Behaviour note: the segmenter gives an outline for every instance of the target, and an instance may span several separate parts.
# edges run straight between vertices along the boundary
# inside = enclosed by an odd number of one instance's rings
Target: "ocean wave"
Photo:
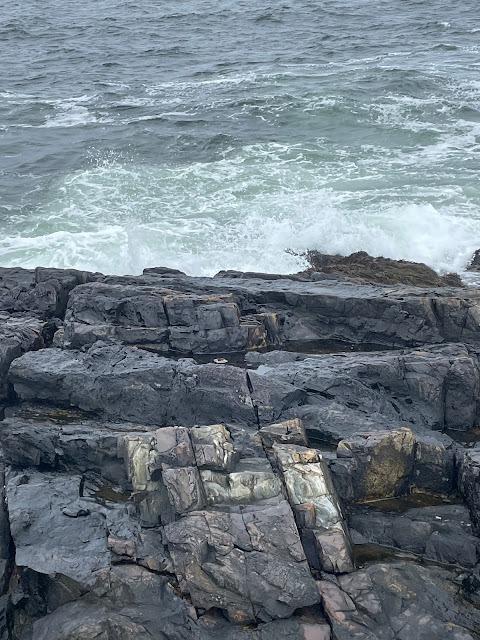
[[[462,270],[477,247],[480,234],[480,210],[460,188],[417,185],[405,186],[405,181],[392,182],[393,176],[401,176],[393,163],[391,176],[378,174],[379,162],[366,174],[362,168],[346,161],[322,167],[312,150],[301,145],[271,143],[247,146],[219,161],[175,166],[154,166],[121,164],[115,161],[68,175],[54,182],[29,220],[29,233],[21,235],[5,234],[0,241],[0,260],[3,265],[70,267],[116,273],[139,273],[145,267],[159,265],[179,268],[191,274],[210,275],[222,269],[258,270],[285,273],[298,271],[306,265],[303,260],[286,252],[289,248],[300,253],[312,247],[327,253],[349,254],[360,249],[376,255],[422,261],[441,271]],[[381,148],[369,148],[369,153],[381,153]],[[374,184],[374,197],[367,197]]]
[[[62,102],[56,105],[56,108],[59,112],[54,117],[48,116],[44,125],[43,126],[48,128],[53,127],[67,127],[80,126],[97,122],[97,117],[89,111],[87,107],[77,104],[74,102]]]

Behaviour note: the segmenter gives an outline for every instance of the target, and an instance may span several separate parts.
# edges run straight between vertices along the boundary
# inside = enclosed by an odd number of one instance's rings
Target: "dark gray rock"
[[[27,567],[38,573],[49,575],[59,573],[85,585],[92,584],[98,572],[109,567],[110,559],[107,544],[107,531],[105,518],[101,513],[93,509],[91,504],[80,496],[81,477],[22,472],[9,478],[7,484],[7,494],[10,525],[12,537],[15,545],[15,564],[20,567]],[[64,508],[73,509],[79,513],[84,513],[78,520],[64,513]]]
[[[178,423],[185,425],[208,424],[213,421],[267,425],[286,418],[301,417],[309,437],[340,438],[356,432],[377,427],[396,429],[404,424],[421,431],[446,428],[466,431],[476,423],[478,370],[476,360],[464,346],[448,345],[411,351],[368,354],[358,353],[343,357],[325,356],[248,371],[231,366],[199,365],[188,359],[175,361],[129,347],[111,346],[98,343],[86,353],[50,349],[18,358],[11,367],[10,378],[18,395],[26,401],[46,400],[64,406],[77,406],[86,411],[101,412],[110,419],[132,420],[160,426]],[[465,384],[458,386],[459,371],[463,372]],[[452,396],[462,411],[452,406]]]
[[[45,323],[33,317],[13,317],[4,315],[0,317],[0,402],[4,402],[8,400],[10,392],[10,388],[7,380],[7,376],[10,365],[14,359],[19,357],[29,351],[39,349],[46,345],[42,333]]]
[[[362,536],[364,542],[372,543],[394,547],[421,555],[431,560],[447,564],[456,564],[470,568],[476,565],[480,556],[480,541],[474,534],[467,507],[460,505],[442,505],[411,509],[402,514],[384,513],[374,508],[374,502],[372,507],[358,510],[349,517],[349,525]]]
[[[168,349],[168,324],[163,301],[168,290],[158,290],[151,287],[117,286],[98,282],[76,287],[71,293],[65,317],[65,330],[63,338],[65,345],[74,348],[90,345],[99,340],[110,340],[122,342],[126,344],[152,344],[163,345],[165,350]]]
[[[179,292],[165,286],[157,287],[153,284],[108,284],[104,282],[96,282],[77,287],[70,296],[65,322],[63,342],[66,346],[76,348],[92,344],[98,340],[107,340],[124,344],[147,345],[157,351],[174,351],[182,353],[221,353],[242,351],[275,343],[277,329],[274,319],[268,314],[249,315],[241,318],[240,311],[231,294],[207,295]]]
[[[476,424],[479,375],[477,358],[462,345],[429,346],[418,350],[327,355],[291,362],[261,366],[249,375],[253,389],[252,396],[261,407],[268,390],[274,413],[301,417],[309,437],[341,438],[364,429],[363,423],[374,425],[383,423],[383,429],[404,426],[438,430],[447,429],[465,431]],[[274,379],[277,384],[290,385],[306,395],[301,407],[293,405],[290,411],[286,410],[285,393],[275,393],[271,388]],[[344,411],[357,418],[357,425],[352,429],[349,418],[341,420]]]
[[[8,640],[10,636],[9,631],[10,627],[11,601],[10,595],[7,594],[10,575],[13,563],[12,554],[12,548],[8,516],[5,499],[5,476],[4,465],[0,462],[0,640]]]
[[[257,620],[263,621],[290,616],[296,608],[315,604],[318,600],[318,593],[308,567],[290,506],[285,501],[273,506],[244,508],[232,513],[202,511],[193,513],[172,524],[166,526],[165,531],[174,566],[182,591],[190,595],[194,604],[205,609],[217,607],[226,611],[230,620],[239,623],[248,623]]]
[[[102,277],[101,274],[94,274],[82,271],[45,268],[40,267],[34,270],[15,268],[0,268],[0,310],[10,312],[27,312],[40,318],[63,317],[66,308],[68,296],[71,290],[80,284]]]
[[[223,617],[210,611],[199,619],[199,624],[206,634],[209,640],[331,640],[331,630],[322,613],[319,606],[304,609],[301,614],[289,619],[278,620],[258,625],[254,628],[240,627],[227,622]]]
[[[355,501],[407,494],[414,489],[446,494],[456,490],[455,468],[459,464],[459,486],[478,525],[480,463],[474,449],[464,450],[440,431],[466,432],[479,424],[479,291],[472,289],[364,286],[332,276],[305,278],[226,273],[216,278],[192,278],[171,270],[154,269],[137,278],[41,270],[0,270],[0,327],[6,354],[0,353],[0,375],[10,367],[2,401],[21,400],[0,425],[2,460],[13,467],[7,474],[8,520],[0,518],[0,588],[0,636],[12,621],[16,640],[105,640],[153,638],[160,640],[327,640],[331,635],[318,606],[320,592],[336,640],[438,638],[474,639],[480,635],[479,612],[473,607],[478,544],[465,510],[455,506],[410,510],[402,515],[357,508],[351,516],[355,539],[365,544],[394,546],[393,559],[412,552],[437,563],[462,565],[459,569],[409,563],[375,564],[353,572],[348,534],[337,495],[351,507]],[[420,347],[406,350],[326,354],[275,352],[247,356],[257,369],[163,357],[159,354],[210,354],[250,350],[273,345],[292,347],[297,340],[299,351],[345,348]],[[337,445],[336,452],[312,453],[307,461],[297,452],[304,446]],[[65,324],[54,337],[55,348],[32,350],[51,345],[52,334],[65,314]],[[327,570],[317,588],[310,571]],[[12,532],[17,566],[13,572],[9,528]],[[287,463],[281,447],[301,456]]]
[[[477,535],[480,533],[480,448],[476,447],[475,448],[461,451],[458,454],[458,487],[464,499],[470,510],[471,517],[474,524]]]
[[[75,406],[85,411],[101,414],[110,420],[136,421],[149,425],[167,426],[180,423],[187,426],[224,421],[255,423],[256,418],[244,370],[228,366],[219,367],[213,364],[199,365],[190,360],[175,361],[130,347],[107,346],[103,343],[96,343],[87,353],[49,349],[17,359],[10,370],[10,377],[16,392],[24,401],[46,401],[61,407]]]
[[[64,423],[48,419],[48,413],[32,419],[10,417],[0,423],[0,433],[3,449],[3,458],[7,464],[18,468],[39,467],[44,469],[69,471],[79,473],[94,472],[102,476],[106,480],[129,489],[129,483],[124,462],[124,450],[123,439],[126,434],[137,433],[141,435],[150,428],[144,425],[128,423],[108,423],[86,419],[82,421],[75,417],[72,422]]]
[[[75,602],[65,604],[36,622],[23,633],[22,640],[96,640],[100,638],[108,640],[152,640],[206,640],[197,627],[194,613],[183,600],[175,596],[166,579],[140,567],[128,565],[121,565],[111,569],[108,573],[101,575],[89,594]]]
[[[415,457],[412,475],[410,483],[412,487],[434,493],[449,494],[456,488],[455,458],[457,449],[455,442],[445,434],[433,432],[428,434],[415,434]]]
[[[476,640],[480,629],[480,612],[466,600],[466,594],[459,586],[460,571],[449,571],[435,567],[426,567],[411,563],[396,563],[392,564],[376,564],[355,573],[320,581],[318,585],[326,613],[333,628],[334,639],[349,640],[355,638],[366,640],[442,640],[448,638],[454,640]]]
[[[150,272],[142,277],[106,277],[108,284],[125,284],[166,286],[176,291],[200,294],[233,294],[242,314],[267,312],[276,315],[280,330],[277,338],[283,342],[293,341],[310,342],[335,339],[354,344],[378,344],[390,346],[410,346],[446,342],[479,342],[478,290],[473,288],[424,288],[396,285],[391,286],[357,284],[338,277],[326,276],[315,282],[292,276],[272,276],[267,279],[259,274],[226,273],[214,278],[197,278],[157,274]]]

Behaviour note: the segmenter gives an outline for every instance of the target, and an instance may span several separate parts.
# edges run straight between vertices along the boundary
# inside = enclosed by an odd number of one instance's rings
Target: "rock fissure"
[[[0,422],[3,463],[7,466],[0,513],[0,639],[5,640],[53,640],[123,639],[194,640],[345,639],[362,634],[371,640],[476,639],[480,622],[469,585],[479,573],[480,458],[475,447],[466,447],[439,430],[466,434],[478,426],[480,377],[477,351],[480,341],[477,290],[365,284],[320,274],[296,278],[227,273],[212,279],[190,277],[160,269],[122,278],[57,270],[24,271],[0,269],[0,332],[5,338],[0,354],[0,384],[4,389],[5,418]],[[196,363],[195,356],[243,354],[259,368],[247,370],[222,362]],[[338,340],[355,348],[339,357],[324,350]],[[415,506],[413,490],[437,497]],[[356,545],[365,549],[363,567],[354,565]],[[394,504],[408,498],[414,505],[397,513]],[[327,450],[312,446],[314,442],[336,443]],[[456,485],[465,503],[452,500]],[[151,352],[135,348],[135,344],[152,344]],[[371,343],[383,344],[386,350],[371,351]],[[173,352],[190,358],[172,359]]]

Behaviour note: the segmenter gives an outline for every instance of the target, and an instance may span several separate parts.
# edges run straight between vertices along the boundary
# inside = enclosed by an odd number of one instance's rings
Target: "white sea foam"
[[[406,189],[402,182],[375,189],[375,198],[368,198],[369,184],[380,179],[378,159],[374,174],[358,175],[359,168],[352,164],[350,178],[345,170],[349,164],[346,160],[329,167],[321,167],[302,145],[271,144],[246,146],[240,154],[211,163],[197,163],[181,166],[134,166],[110,163],[70,175],[52,184],[43,204],[29,221],[31,231],[27,237],[4,235],[0,240],[0,261],[4,265],[75,267],[112,273],[139,273],[145,266],[164,265],[182,269],[189,273],[210,275],[222,269],[259,270],[267,272],[294,272],[305,266],[303,260],[286,252],[288,248],[298,252],[313,248],[324,252],[347,254],[361,249],[377,255],[423,261],[441,271],[462,270],[480,243],[480,212],[460,190],[446,185],[441,189],[419,185]]]
[[[97,120],[96,116],[88,110],[88,108],[73,101],[68,102],[62,102],[55,106],[58,112],[54,117],[47,117],[44,127],[68,127],[85,125],[96,122]]]

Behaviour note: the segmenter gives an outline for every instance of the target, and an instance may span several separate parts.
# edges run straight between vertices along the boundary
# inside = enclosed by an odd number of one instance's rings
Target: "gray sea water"
[[[0,1],[0,265],[76,267],[113,273],[139,273],[145,266],[168,265],[195,274],[212,274],[224,268],[285,272],[301,269],[303,261],[284,251],[312,249],[345,254],[358,250],[391,257],[421,260],[440,270],[462,270],[480,240],[480,8],[477,0],[255,0],[139,0],[36,0]]]

